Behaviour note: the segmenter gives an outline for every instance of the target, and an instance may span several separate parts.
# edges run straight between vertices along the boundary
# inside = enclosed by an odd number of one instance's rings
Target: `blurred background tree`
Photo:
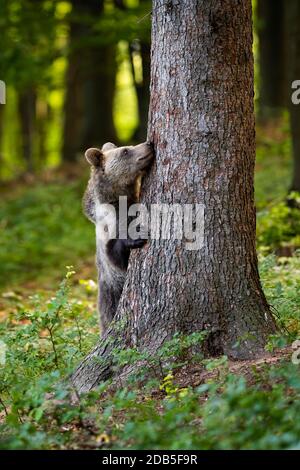
[[[99,145],[108,140],[125,143],[145,138],[147,123],[150,74],[150,24],[151,0],[73,0],[69,1],[49,0],[0,0],[0,26],[2,34],[2,42],[0,62],[0,77],[7,83],[7,106],[1,106],[0,117],[0,174],[2,180],[13,179],[25,173],[32,173],[68,162],[75,162],[87,146]]]
[[[0,20],[1,36],[0,77],[7,83],[7,106],[0,106],[0,177],[2,181],[16,178],[24,174],[38,173],[42,170],[77,161],[86,147],[99,145],[110,140],[120,143],[142,141],[146,137],[149,98],[150,72],[150,44],[151,0],[0,0]],[[300,191],[300,107],[291,104],[291,82],[300,78],[300,56],[299,52],[300,30],[299,0],[253,0],[254,6],[257,114],[260,126],[287,127],[291,137],[290,155],[293,159],[293,173],[290,177],[290,189]],[[290,124],[286,121],[289,114]]]
[[[257,29],[259,40],[259,56],[260,78],[259,96],[260,98],[259,114],[261,118],[266,120],[280,114],[286,106],[288,98],[287,67],[287,38],[284,18],[285,4],[284,0],[258,0],[257,7]]]
[[[292,142],[293,170],[290,188],[295,191],[300,191],[300,107],[293,104],[291,100],[291,88],[292,82],[300,78],[300,4],[299,0],[286,1],[282,0],[257,0],[256,21],[256,28],[259,46],[258,54],[259,58],[259,96],[258,115],[261,122],[267,123],[277,118],[282,118],[286,110],[290,112],[290,129]]]
[[[288,57],[288,73],[287,73],[289,84],[290,84],[297,80],[300,80],[300,4],[299,0],[293,0],[284,3],[287,9],[286,16],[286,29],[288,32],[288,45],[289,45],[287,57]],[[300,104],[295,105],[290,98],[289,102],[290,118],[292,144],[293,160],[293,173],[291,189],[300,193]]]
[[[0,0],[1,53],[0,58],[0,79],[7,83],[7,105],[0,105],[0,180],[2,184],[25,178],[27,182],[53,173],[53,169],[61,169],[64,174],[81,171],[82,154],[88,146],[99,146],[110,140],[120,144],[134,143],[145,139],[147,130],[150,76],[151,0]],[[278,200],[295,204],[295,197],[286,197],[293,191],[300,191],[300,106],[292,103],[292,82],[300,79],[300,0],[253,0],[254,25],[255,85],[257,121],[257,151],[256,198],[259,211]]]
[[[149,99],[150,65],[151,0],[0,0],[1,55],[0,60],[0,78],[7,83],[7,106],[0,106],[0,177],[2,181],[16,178],[24,174],[31,174],[66,163],[77,161],[86,147],[111,140],[121,144],[143,140],[146,136]],[[300,18],[300,0],[253,0],[254,8],[257,113],[259,125],[280,128],[286,126],[291,137],[290,154],[294,162],[289,189],[300,191],[300,107],[291,104],[291,82],[300,78],[299,30]]]
[[[93,425],[89,434],[85,425],[83,434],[76,432],[79,418],[65,422],[65,413],[49,421],[48,406],[36,398],[45,394],[44,373],[57,372],[57,359],[51,348],[50,336],[45,336],[45,326],[60,309],[61,289],[56,293],[67,266],[77,273],[69,279],[73,286],[68,305],[60,312],[58,328],[55,334],[60,368],[63,375],[97,340],[99,334],[96,307],[95,237],[93,225],[82,215],[81,200],[87,182],[89,169],[82,155],[85,148],[111,140],[123,144],[145,140],[149,105],[151,0],[0,0],[0,26],[1,36],[0,77],[7,85],[6,104],[0,107],[0,338],[9,346],[9,363],[0,372],[0,448],[10,431],[2,425],[6,407],[16,436],[10,448],[65,447],[70,438],[78,440],[85,435],[87,447],[99,444]],[[292,82],[300,80],[300,0],[253,0],[255,72],[256,148],[255,195],[257,211],[257,248],[261,278],[268,302],[276,313],[278,323],[289,335],[270,338],[269,351],[300,338],[300,105],[292,104]],[[251,392],[247,380],[239,396],[232,394],[232,381],[228,382],[228,390],[219,396],[219,372],[212,390],[218,390],[217,401],[225,410],[218,423],[214,419],[216,398],[212,395],[207,409],[200,407],[199,419],[204,425],[200,441],[195,437],[199,432],[193,411],[191,421],[186,417],[195,404],[185,394],[175,407],[171,415],[154,401],[152,406],[160,412],[149,424],[149,401],[136,413],[136,408],[128,407],[128,397],[124,396],[106,404],[104,430],[115,404],[121,412],[121,422],[109,427],[110,447],[139,446],[146,449],[154,448],[201,448],[218,448],[292,448],[299,444],[299,406],[297,370],[289,377],[286,366],[274,383],[274,371],[270,371],[270,386],[258,375]],[[218,370],[219,366],[201,362],[201,370]],[[257,421],[257,392],[263,413]],[[67,424],[70,431],[61,433],[61,423]],[[124,417],[130,425],[140,419],[140,426],[126,426]],[[260,382],[267,394],[263,397],[258,387]],[[179,336],[170,348],[177,344],[184,344]],[[161,0],[170,6],[178,0]],[[281,386],[282,382],[287,384],[285,398]],[[40,410],[48,411],[40,421]],[[294,399],[291,394],[292,382],[295,386]],[[274,401],[269,399],[272,385]],[[95,415],[93,401],[91,422]],[[262,429],[261,421],[270,423]],[[282,411],[281,415],[273,413],[274,409]],[[229,422],[234,422],[234,428],[227,427]],[[120,410],[120,399],[126,408]],[[198,48],[204,47],[200,38]],[[227,19],[224,13],[224,32]],[[15,427],[19,419],[21,427]]]

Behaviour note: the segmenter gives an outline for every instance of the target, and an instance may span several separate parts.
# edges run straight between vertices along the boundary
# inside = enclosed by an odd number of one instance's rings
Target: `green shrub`
[[[38,279],[40,284],[42,277],[48,279],[62,272],[67,264],[77,265],[80,260],[84,261],[94,253],[94,237],[92,224],[87,221],[82,213],[81,200],[84,189],[81,183],[49,183],[46,185],[38,184],[31,188],[20,192],[17,198],[3,201],[0,206],[0,219],[1,223],[0,238],[1,249],[0,254],[0,286],[18,282]]]
[[[280,247],[289,246],[293,248],[300,248],[300,208],[297,207],[289,207],[285,201],[281,201],[268,207],[268,206],[257,214],[257,239],[259,248],[269,252]],[[300,196],[297,192],[290,195],[290,201],[294,201],[300,207]]]

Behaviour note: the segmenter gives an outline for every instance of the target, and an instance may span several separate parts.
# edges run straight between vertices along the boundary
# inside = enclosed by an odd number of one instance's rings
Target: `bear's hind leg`
[[[122,289],[116,291],[110,286],[105,283],[100,283],[99,287],[98,306],[98,310],[100,319],[101,336],[103,336],[108,328],[113,319],[116,313],[121,294]]]

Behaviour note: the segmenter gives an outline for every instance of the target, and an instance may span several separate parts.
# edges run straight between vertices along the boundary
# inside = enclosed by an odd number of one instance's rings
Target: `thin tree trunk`
[[[66,77],[66,94],[64,108],[64,125],[62,157],[64,162],[71,162],[76,160],[77,154],[81,146],[80,142],[81,136],[81,131],[83,115],[82,92],[82,84],[80,78],[80,70],[81,60],[80,55],[75,53],[75,51],[70,53],[68,61],[68,67]],[[70,38],[72,38],[74,34],[71,26],[71,31]]]
[[[137,96],[138,101],[138,105],[139,123],[134,135],[134,139],[138,142],[143,141],[147,133],[148,121],[149,110],[150,90],[150,68],[151,70],[150,59],[151,48],[150,41],[150,33],[149,36],[149,41],[144,31],[143,37],[139,43],[139,50],[141,58],[142,66],[142,80],[140,83],[135,80],[135,74],[133,69],[133,74],[134,80]],[[140,5],[146,4],[148,0],[140,0]],[[131,55],[132,57],[133,50]]]
[[[47,163],[47,151],[46,142],[47,130],[49,119],[49,108],[47,103],[43,96],[37,96],[37,104],[36,109],[37,117],[36,115],[37,125],[37,166],[39,170],[44,169]]]
[[[36,92],[33,88],[29,88],[19,93],[19,99],[18,104],[20,120],[23,158],[25,162],[27,172],[32,173],[34,170],[34,142],[36,130]]]
[[[125,9],[126,11],[126,7],[124,3],[124,0],[114,0],[114,4],[116,8],[117,7],[119,9],[124,11]]]
[[[104,141],[115,140],[116,136],[113,120],[113,100],[114,96],[116,67],[115,60],[115,47],[108,44],[101,44],[101,40],[106,38],[95,37],[91,22],[86,18],[94,19],[101,16],[103,12],[103,1],[93,0],[73,0],[72,18],[70,25],[70,43],[71,49],[67,74],[67,87],[65,105],[65,114],[63,156],[63,161],[75,161],[79,152],[80,153],[88,147],[101,145]]]
[[[154,142],[156,153],[156,165],[144,184],[143,201],[154,203],[205,204],[204,245],[201,249],[186,250],[186,240],[153,240],[142,250],[131,255],[129,268],[115,323],[111,325],[106,336],[73,374],[72,381],[79,391],[86,391],[113,374],[112,364],[114,348],[135,347],[152,354],[176,332],[189,333],[206,330],[209,336],[203,347],[205,354],[212,356],[226,354],[233,359],[245,359],[262,354],[268,335],[277,330],[260,285],[255,245],[255,212],[253,190],[255,147],[251,0],[217,0],[211,3],[204,0],[189,0],[177,1],[153,0],[151,88],[149,139]]]
[[[258,16],[259,57],[260,79],[259,106],[259,114],[262,119],[266,119],[279,116],[282,112],[283,108],[287,106],[287,69],[286,65],[287,53],[286,55],[287,39],[284,17],[284,11],[286,6],[288,7],[286,0],[258,0],[257,12]]]
[[[288,4],[288,11],[287,16],[289,28],[289,80],[290,84],[289,89],[292,94],[291,85],[294,80],[300,80],[300,4],[299,0],[290,0]],[[300,192],[300,104],[294,104],[290,97],[290,118],[292,141],[293,163],[293,173],[291,189],[292,190]]]
[[[144,141],[147,134],[149,107],[150,91],[150,53],[151,49],[150,42],[150,33],[148,38],[145,31],[142,36],[141,40],[136,40],[131,43],[129,49],[131,66],[132,76],[136,92],[138,105],[138,125],[134,133],[133,138],[134,141],[139,142]],[[142,80],[140,81],[136,79],[136,73],[134,65],[134,56],[135,52],[140,54],[142,69]],[[123,0],[120,1],[116,0],[115,5],[122,10],[126,10]],[[148,0],[140,0],[140,4],[148,3]]]
[[[101,146],[107,141],[116,142],[116,135],[113,117],[113,103],[115,91],[116,63],[116,51],[114,45],[101,45],[92,47],[86,52],[84,60],[83,91],[83,108],[84,118],[83,122],[81,150],[85,149],[92,146],[97,147]]]
[[[142,63],[142,68],[143,78],[141,84],[134,80],[138,102],[138,106],[139,122],[138,127],[134,135],[134,139],[138,142],[145,140],[145,136],[147,135],[148,117],[149,110],[150,90],[150,43],[146,43],[144,40],[140,44],[140,51]],[[134,68],[133,70],[133,76],[135,80],[134,74]]]

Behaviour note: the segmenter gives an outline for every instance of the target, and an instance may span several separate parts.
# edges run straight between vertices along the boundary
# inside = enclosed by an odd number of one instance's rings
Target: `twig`
[[[148,12],[140,18],[137,20],[138,25],[140,23],[146,18],[150,15],[151,15],[152,11],[151,9],[149,12]]]
[[[75,316],[75,320],[77,328],[78,335],[79,339],[79,349],[81,353],[82,351],[82,337],[79,325],[77,316]]]
[[[272,314],[279,320],[281,320],[279,311],[276,308],[276,307],[271,304],[269,304],[271,308]],[[286,327],[283,323],[280,327],[282,331],[285,331],[285,333],[289,334],[291,333],[287,327]]]
[[[54,361],[56,366],[58,367],[58,357],[56,348],[53,335],[52,332],[52,328],[48,327],[47,328],[49,332],[52,346],[52,347],[54,354]]]

